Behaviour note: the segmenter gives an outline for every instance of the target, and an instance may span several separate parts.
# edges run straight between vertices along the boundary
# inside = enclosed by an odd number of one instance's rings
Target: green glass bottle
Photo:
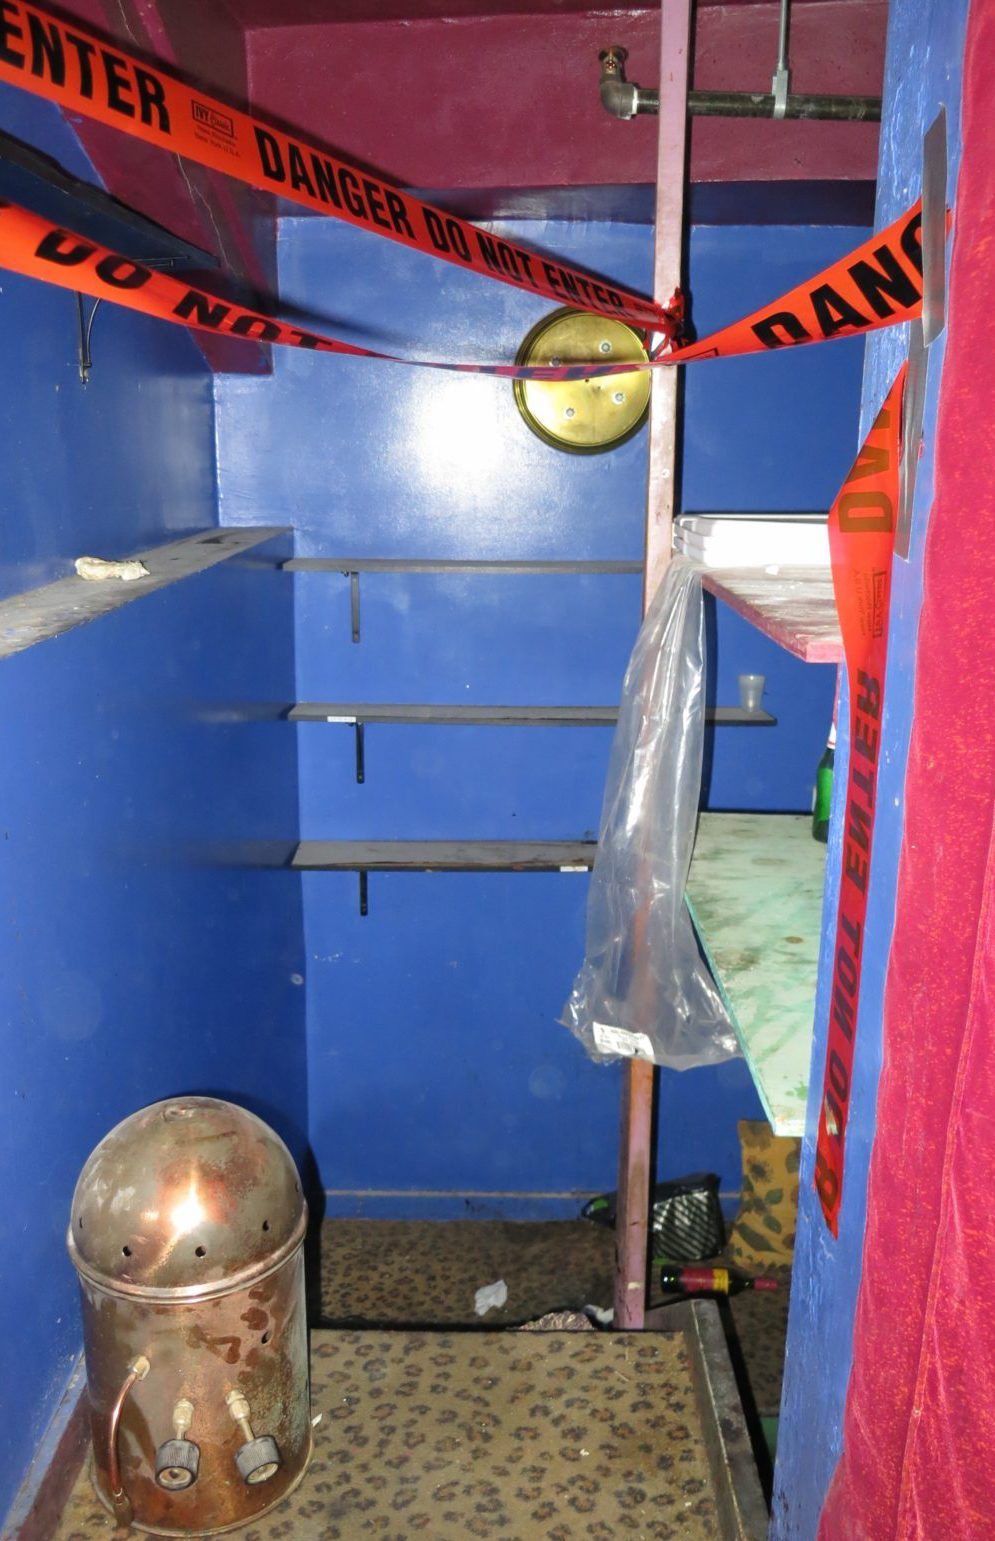
[[[814,839],[823,843],[827,843],[831,809],[833,784],[836,732],[835,722],[831,729],[825,750],[817,766],[813,798],[812,831]]]

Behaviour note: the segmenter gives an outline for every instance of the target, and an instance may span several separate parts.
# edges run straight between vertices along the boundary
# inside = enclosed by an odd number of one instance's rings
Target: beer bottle
[[[828,842],[828,835],[832,798],[836,733],[835,722],[831,728],[826,747],[817,767],[813,797],[812,832],[815,839],[823,843]]]

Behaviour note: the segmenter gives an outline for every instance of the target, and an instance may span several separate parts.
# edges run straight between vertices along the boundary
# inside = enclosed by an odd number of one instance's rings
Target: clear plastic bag
[[[704,722],[704,603],[699,572],[683,557],[674,557],[643,623],[626,673],[609,767],[597,852],[589,890],[585,959],[560,1020],[581,1040],[591,1058],[601,1062],[636,1056],[679,1070],[722,1061],[739,1054],[735,1032],[701,952],[685,901],[685,888],[694,844],[701,787]]]

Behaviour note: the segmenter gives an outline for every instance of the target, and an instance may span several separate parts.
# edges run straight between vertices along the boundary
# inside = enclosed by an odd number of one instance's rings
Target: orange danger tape
[[[816,1150],[815,1185],[827,1226],[837,1236],[856,1037],[875,818],[884,698],[893,547],[899,498],[903,395],[906,371],[903,364],[829,513],[829,538],[834,587],[845,654],[849,692],[849,741],[841,875],[833,956],[825,1069]]]
[[[0,0],[0,78],[110,127],[246,183],[423,252],[565,305],[625,320],[671,339],[676,323],[669,309],[619,286],[515,244],[419,200],[394,185],[322,149],[188,85],[163,68],[144,61],[77,24],[69,24],[22,0]]]
[[[805,328],[804,321],[827,291],[843,296],[847,278],[858,272],[865,287],[871,289],[870,273],[878,273],[874,322],[852,319],[829,336],[842,336],[901,321],[921,312],[921,286],[914,301],[907,299],[913,288],[899,289],[882,254],[910,245],[906,232],[919,226],[918,205],[899,221],[809,282],[767,307],[699,343],[656,355],[646,363],[579,362],[554,366],[521,366],[499,363],[455,363],[398,357],[285,323],[214,295],[209,291],[147,267],[18,206],[0,201],[0,266],[49,283],[88,294],[188,328],[310,350],[464,373],[555,381],[610,376],[703,359],[789,347],[825,339]],[[886,293],[896,305],[887,315],[880,314]],[[797,317],[797,325],[783,321],[789,315]]]
[[[654,364],[609,363],[522,367],[503,364],[452,363],[396,357],[289,324],[247,308],[128,258],[20,207],[0,200],[0,267],[195,330],[225,334],[258,342],[278,344],[318,352],[383,360],[411,366],[504,377],[560,380],[629,373],[635,368],[652,368]]]
[[[21,0],[0,0],[0,78],[131,136],[404,245],[565,305],[625,320],[662,337],[664,346],[678,347],[679,297],[668,307],[504,239],[415,198],[394,185],[270,124],[188,85],[169,72]],[[756,352],[861,333],[918,316],[922,290],[921,205],[917,204],[885,231],[780,300],[708,338],[680,348],[681,361]],[[326,351],[365,353],[338,343]]]
[[[679,362],[760,352],[855,335],[916,318],[921,314],[923,264],[921,246],[922,203],[921,199],[884,230],[872,236],[855,250],[768,306],[702,340],[679,348]]]

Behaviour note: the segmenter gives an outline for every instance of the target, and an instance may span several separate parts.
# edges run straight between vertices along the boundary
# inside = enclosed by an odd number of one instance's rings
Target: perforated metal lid
[[[155,1104],[125,1119],[102,1140],[85,1164],[75,1190],[67,1242],[77,1272],[109,1292],[158,1299],[198,1299],[240,1286],[271,1271],[302,1243],[308,1214],[296,1168],[284,1143],[263,1121],[241,1107],[210,1097],[182,1097]]]

